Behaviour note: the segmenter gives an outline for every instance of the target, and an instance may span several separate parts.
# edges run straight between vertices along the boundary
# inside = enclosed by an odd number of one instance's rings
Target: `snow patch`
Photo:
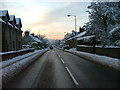
[[[3,64],[3,66],[7,65],[8,66],[0,69],[0,73],[2,76],[3,85],[4,85],[13,78],[14,78],[14,76],[24,69],[26,67],[31,63],[39,56],[41,55],[48,50],[50,49],[47,49],[49,48],[45,49],[34,52],[36,54],[31,53],[24,55],[23,55],[20,57],[19,56],[13,59],[1,62],[0,64],[4,63]],[[21,58],[25,58],[24,59],[18,60]],[[28,57],[26,58],[23,57]],[[32,54],[34,55],[31,55]],[[13,63],[14,62],[16,63]]]
[[[81,57],[82,57],[88,60],[96,62],[101,64],[115,69],[120,71],[119,64],[118,62],[120,62],[120,59],[114,58],[109,57],[105,56],[98,55],[89,53],[78,51],[77,52],[75,48],[72,49],[68,50],[65,51],[68,51],[72,53],[74,53],[80,56]]]
[[[34,40],[37,42],[43,43],[42,42],[42,41],[35,37],[30,34],[29,36]]]
[[[6,22],[0,18],[0,22],[4,23],[5,25],[6,23]]]
[[[82,36],[86,34],[87,32],[88,31],[83,31],[85,32],[82,32],[76,36],[74,37],[78,37],[77,38]]]

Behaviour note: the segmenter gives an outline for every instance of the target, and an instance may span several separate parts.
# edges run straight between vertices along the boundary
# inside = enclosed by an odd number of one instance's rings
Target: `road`
[[[42,56],[39,58],[27,68],[13,79],[11,82],[10,81],[6,87],[7,88],[118,88],[119,86],[120,80],[118,72],[116,71],[111,70],[102,66],[86,60],[79,57],[75,55],[59,50],[55,48],[47,52]]]

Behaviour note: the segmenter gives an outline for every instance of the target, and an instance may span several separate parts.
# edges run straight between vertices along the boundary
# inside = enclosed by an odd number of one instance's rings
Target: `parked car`
[[[64,51],[66,48],[67,50],[71,48],[70,47],[69,45],[67,45],[63,46]]]
[[[53,49],[53,47],[51,46],[48,48]]]

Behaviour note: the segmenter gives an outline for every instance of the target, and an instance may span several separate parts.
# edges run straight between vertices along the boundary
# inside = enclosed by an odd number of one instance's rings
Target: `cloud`
[[[20,17],[22,21],[23,27],[23,32],[26,28],[30,28],[32,33],[33,31],[36,35],[37,33],[46,34],[46,37],[50,38],[54,39],[52,38],[58,39],[63,38],[64,34],[64,32],[71,32],[72,29],[74,29],[74,18],[72,17],[67,17],[67,14],[72,14],[77,16],[77,21],[80,24],[86,21],[86,17],[84,17],[88,15],[85,15],[87,8],[88,3],[82,3],[76,2],[78,3],[72,2],[67,2],[69,3],[61,2],[56,2],[44,3],[40,3],[36,1],[36,2],[20,2],[16,1],[18,2],[5,2],[3,3],[4,9],[6,9],[8,10],[10,14],[14,14],[16,17]],[[80,20],[82,21],[79,21]]]

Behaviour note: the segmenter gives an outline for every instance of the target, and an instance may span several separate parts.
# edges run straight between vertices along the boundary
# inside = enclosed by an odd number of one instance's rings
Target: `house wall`
[[[0,43],[1,41],[0,46],[0,52],[1,52],[16,51],[22,49],[22,31],[17,29],[15,29],[15,25],[12,23],[10,23],[14,26],[13,27],[8,25],[8,23],[7,18],[3,18],[4,20],[7,24],[5,24],[1,22],[0,25]]]
[[[2,23],[0,21],[0,41],[2,41]],[[0,42],[0,52],[2,52],[2,42]]]
[[[2,31],[1,29],[2,33],[2,35],[1,35],[2,37],[1,40],[2,38],[1,42],[2,48],[2,52],[5,52],[5,34],[6,24],[3,24],[2,22],[2,29],[1,27]]]
[[[16,34],[17,33],[16,35],[18,36],[16,36],[17,42],[16,41],[17,45],[17,48],[19,51],[22,47],[22,34],[21,30],[17,30]]]

